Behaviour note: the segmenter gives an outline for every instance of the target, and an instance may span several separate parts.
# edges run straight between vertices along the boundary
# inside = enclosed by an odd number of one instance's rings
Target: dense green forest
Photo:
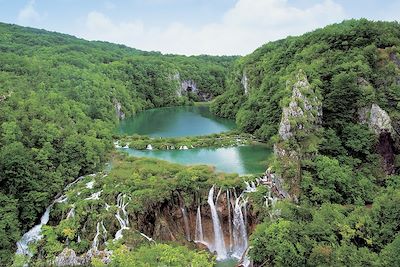
[[[15,250],[15,244],[22,234],[34,225],[40,215],[56,194],[69,182],[80,176],[102,170],[112,148],[112,131],[120,115],[130,116],[141,110],[156,107],[188,104],[197,98],[190,95],[179,95],[181,81],[189,79],[195,81],[199,90],[214,95],[219,95],[224,91],[226,74],[235,57],[217,57],[205,56],[191,57],[168,55],[152,52],[145,52],[119,45],[101,42],[90,42],[66,35],[12,25],[0,24],[0,215],[0,265],[8,264]]]
[[[400,150],[399,140],[400,126],[400,25],[396,22],[373,22],[362,19],[346,21],[296,37],[291,37],[264,45],[251,54],[238,60],[227,81],[228,91],[216,99],[211,109],[220,116],[235,118],[240,129],[251,133],[275,145],[276,160],[271,163],[277,173],[283,177],[297,204],[283,203],[282,217],[274,222],[265,217],[265,222],[259,225],[251,238],[252,248],[249,253],[257,265],[298,266],[398,266],[400,228],[399,190]]]
[[[142,110],[157,107],[189,104],[200,99],[197,94],[181,92],[181,81],[195,80],[199,90],[215,98],[210,109],[220,117],[235,118],[240,131],[250,133],[275,147],[275,157],[269,163],[276,175],[283,178],[292,198],[278,202],[280,216],[273,216],[264,204],[265,187],[249,194],[249,215],[255,228],[250,237],[250,256],[256,266],[399,266],[400,229],[400,25],[396,22],[373,22],[362,19],[345,21],[299,36],[268,43],[246,57],[188,57],[141,51],[115,44],[85,41],[66,35],[0,23],[0,242],[0,265],[11,264],[17,241],[25,231],[34,225],[44,210],[65,185],[80,176],[101,171],[113,155],[112,131],[119,117],[132,115]],[[71,199],[83,204],[74,219],[65,219],[69,206],[60,204],[56,206],[54,217],[63,218],[54,225],[44,228],[45,239],[38,245],[41,252],[38,265],[48,256],[51,260],[68,245],[78,252],[86,252],[94,235],[96,221],[102,219],[112,225],[115,214],[104,212],[102,201],[114,201],[117,193],[109,186],[121,183],[119,192],[132,193],[137,203],[127,208],[139,218],[144,214],[158,212],[169,199],[181,199],[195,207],[194,196],[206,195],[211,185],[216,184],[223,188],[239,188],[242,181],[237,175],[218,175],[206,167],[189,168],[157,161],[116,156],[117,160],[110,175],[96,182],[95,189],[102,190],[104,197],[94,204],[81,203],[76,190],[69,191]],[[209,255],[171,244],[149,245],[131,232],[123,244],[118,244],[111,266],[129,266],[129,263],[204,266],[205,262],[212,261]],[[81,243],[74,243],[78,233],[87,234],[87,239]],[[88,232],[81,231],[81,222],[90,224]],[[78,183],[78,189],[90,196],[84,185]],[[143,218],[153,222],[158,219],[153,216]],[[134,249],[129,252],[126,243]]]

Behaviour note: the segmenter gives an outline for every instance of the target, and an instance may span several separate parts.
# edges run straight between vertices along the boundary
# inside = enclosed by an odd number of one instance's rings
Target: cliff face
[[[386,111],[376,104],[372,104],[371,107],[366,107],[359,110],[359,121],[363,124],[367,124],[370,129],[374,132],[378,139],[376,147],[377,152],[381,155],[382,159],[383,168],[387,174],[394,174],[395,170],[395,142],[399,140],[399,137],[392,125],[392,121],[390,117]]]
[[[282,176],[289,187],[289,194],[296,199],[300,192],[299,186],[301,173],[301,160],[310,156],[304,146],[304,140],[316,132],[320,126],[322,119],[322,105],[316,94],[309,83],[304,71],[300,70],[296,75],[296,79],[292,87],[292,94],[289,105],[283,108],[282,113],[281,121],[279,125],[279,140],[274,146],[274,152],[278,160],[282,167]]]
[[[322,105],[320,100],[316,97],[315,93],[311,87],[304,72],[300,70],[297,75],[295,83],[292,88],[292,93],[291,100],[288,107],[284,107],[282,113],[282,118],[279,127],[279,137],[283,140],[287,140],[300,132],[308,133],[312,131],[317,125],[321,124],[322,112]]]
[[[122,105],[118,100],[114,99],[114,106],[116,114],[116,117],[120,120],[124,119],[125,118],[125,114],[122,110]]]

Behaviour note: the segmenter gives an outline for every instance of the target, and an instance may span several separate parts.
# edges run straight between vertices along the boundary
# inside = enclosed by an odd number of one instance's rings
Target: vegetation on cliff
[[[43,227],[43,239],[36,244],[32,244],[31,250],[36,252],[31,262],[37,265],[48,265],[55,261],[57,256],[65,249],[71,249],[81,258],[81,262],[89,261],[93,263],[103,261],[105,253],[99,253],[108,250],[114,251],[111,259],[116,266],[130,266],[128,259],[138,263],[144,263],[151,266],[151,262],[170,263],[174,266],[190,266],[183,264],[192,262],[193,266],[207,266],[209,261],[211,265],[213,261],[210,254],[190,252],[187,248],[173,247],[177,244],[186,245],[194,249],[194,243],[189,243],[186,239],[180,207],[196,211],[198,205],[207,203],[206,197],[210,188],[214,185],[224,188],[234,188],[243,186],[242,180],[238,175],[217,173],[209,166],[184,166],[154,159],[128,157],[121,154],[116,154],[111,163],[112,168],[110,172],[102,172],[84,177],[65,191],[66,200],[56,204],[52,207],[49,224]],[[118,235],[121,228],[120,221],[116,218],[116,213],[129,223]],[[162,245],[157,243],[170,241],[172,246]],[[95,255],[92,259],[88,255],[88,251]],[[97,234],[102,237],[95,242]],[[156,241],[157,245],[153,246]]]
[[[228,147],[242,145],[248,145],[258,141],[251,134],[232,131],[218,134],[214,134],[201,136],[186,137],[164,138],[160,137],[156,138],[141,135],[121,136],[114,136],[117,141],[117,145],[124,147],[126,146],[130,148],[141,150],[147,149],[150,144],[153,150],[184,149],[212,147]]]
[[[291,37],[264,45],[253,53],[238,60],[227,82],[229,90],[213,102],[212,109],[217,115],[235,118],[239,128],[275,144],[275,154],[274,171],[284,179],[287,187],[297,205],[283,204],[281,219],[273,220],[266,216],[251,238],[253,247],[249,252],[257,265],[298,266],[386,266],[395,265],[391,257],[400,232],[398,220],[400,212],[397,208],[399,199],[398,176],[394,175],[399,173],[400,73],[400,25],[396,22],[373,22],[365,20],[350,20],[308,33],[299,37]]]

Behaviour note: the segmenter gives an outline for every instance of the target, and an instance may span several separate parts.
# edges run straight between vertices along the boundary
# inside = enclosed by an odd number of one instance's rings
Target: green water
[[[120,133],[148,135],[154,137],[169,137],[196,136],[223,132],[235,128],[235,124],[233,120],[223,119],[214,116],[209,110],[207,106],[192,106],[188,107],[177,107],[161,108],[144,111],[136,116],[122,121],[118,129]],[[215,166],[217,171],[232,173],[237,173],[241,175],[248,174],[263,173],[266,168],[266,161],[272,152],[270,148],[264,145],[252,145],[226,148],[198,148],[186,150],[147,150],[121,149],[133,156],[142,157],[149,157],[156,158],[186,165],[203,164]]]
[[[184,150],[146,150],[124,149],[123,150],[134,156],[141,157],[147,157],[156,158],[186,165],[200,164],[213,165],[216,169],[218,171],[230,173],[237,173],[241,175],[248,174],[261,173],[265,171],[266,167],[266,161],[271,152],[269,148],[263,145],[253,145],[249,146],[245,146],[224,148],[203,148]]]
[[[238,260],[233,258],[222,261],[218,261],[215,266],[216,267],[233,267],[237,266],[238,261],[236,261]]]
[[[134,134],[147,135],[155,137],[177,137],[188,136],[205,135],[227,131],[235,128],[235,122],[232,120],[219,118],[212,114],[209,110],[207,106],[188,106],[184,107],[174,107],[160,108],[143,111],[135,116],[121,121],[118,129],[120,133],[124,133],[130,135]]]

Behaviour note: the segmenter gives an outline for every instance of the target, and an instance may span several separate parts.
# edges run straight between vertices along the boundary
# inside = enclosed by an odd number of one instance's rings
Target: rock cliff
[[[312,153],[309,148],[309,142],[306,141],[309,137],[317,133],[322,121],[322,104],[316,93],[309,83],[306,74],[301,70],[297,73],[295,81],[292,87],[292,95],[288,106],[283,108],[281,120],[278,131],[279,137],[279,141],[274,146],[274,151],[276,158],[282,169],[281,175],[289,189],[289,193],[295,201],[300,193],[299,185],[301,176],[301,160],[305,158],[309,158]]]

